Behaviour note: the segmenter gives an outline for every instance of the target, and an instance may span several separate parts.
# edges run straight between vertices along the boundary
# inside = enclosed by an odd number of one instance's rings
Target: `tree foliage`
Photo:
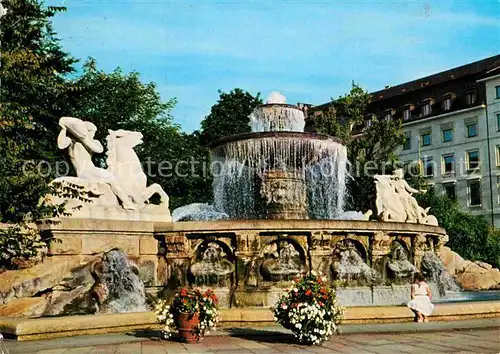
[[[249,117],[250,114],[256,106],[263,103],[259,93],[255,96],[244,90],[237,88],[227,93],[219,91],[220,96],[218,102],[212,106],[209,115],[205,117],[201,124],[200,141],[202,145],[206,146],[223,137],[246,132],[250,132]]]
[[[315,117],[314,125],[317,132],[337,137],[341,139],[347,148],[350,167],[350,178],[347,183],[350,198],[347,203],[346,208],[352,210],[366,211],[374,208],[375,200],[375,187],[373,175],[383,173],[390,173],[394,167],[397,157],[394,153],[395,149],[404,142],[404,134],[399,120],[381,120],[373,118],[370,126],[365,127],[365,116],[367,107],[370,101],[370,95],[359,86],[353,83],[351,92],[332,101],[328,108],[320,115]]]
[[[74,59],[63,51],[52,29],[50,20],[57,12],[65,9],[61,7],[44,8],[38,0],[5,0],[1,3],[7,12],[0,22],[1,57],[0,76],[1,81],[0,92],[1,101],[0,110],[0,183],[0,221],[19,221],[36,208],[39,197],[48,191],[47,182],[55,177],[51,172],[54,162],[58,159],[64,159],[55,146],[58,118],[66,112],[67,95],[75,88],[65,80],[65,76],[73,71]],[[42,174],[34,167],[41,161],[48,161]],[[32,162],[27,166],[26,161]]]
[[[496,265],[500,265],[500,239],[498,231],[493,230],[486,218],[482,215],[473,215],[469,213],[461,211],[457,201],[444,196],[435,195],[432,189],[426,193],[417,197],[419,204],[425,207],[431,207],[430,211],[432,215],[436,216],[440,226],[446,229],[449,236],[448,246],[454,251],[458,253],[466,259],[484,261]]]
[[[121,129],[142,132],[144,143],[135,148],[139,158],[148,177],[148,183],[157,183],[161,185],[170,197],[171,209],[191,202],[196,198],[197,192],[205,184],[200,165],[191,163],[192,159],[198,161],[201,151],[196,138],[181,131],[179,126],[173,123],[171,112],[176,103],[175,98],[163,102],[154,83],[143,84],[137,72],[124,74],[119,68],[108,74],[98,69],[95,60],[89,59],[84,65],[83,75],[75,80],[74,84],[80,89],[71,96],[72,115],[94,123],[97,128],[96,138],[105,144],[105,138],[108,134],[108,129],[115,130]],[[105,168],[105,154],[96,157],[96,162]]]

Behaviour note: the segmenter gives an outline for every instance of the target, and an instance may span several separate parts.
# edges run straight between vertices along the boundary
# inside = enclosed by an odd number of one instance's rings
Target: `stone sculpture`
[[[146,303],[146,298],[144,285],[139,276],[139,269],[134,263],[130,261],[125,253],[118,249],[113,249],[103,255],[102,260],[92,266],[91,273],[96,281],[91,290],[92,295],[96,299],[99,309],[99,313],[114,313],[137,312],[147,311],[148,307]]]
[[[376,193],[377,193],[376,204],[378,216],[381,221],[404,222],[426,224],[438,226],[437,219],[433,216],[428,214],[429,208],[425,209],[419,206],[412,194],[420,194],[426,192],[412,188],[404,179],[404,171],[401,169],[396,169],[392,175],[375,175]]]
[[[234,266],[226,257],[226,255],[220,245],[211,241],[206,247],[206,249],[202,252],[200,261],[193,264],[190,269],[191,274],[195,277],[195,284],[202,285],[214,284],[223,285],[228,277],[234,270]]]
[[[352,242],[346,241],[338,245],[334,253],[336,260],[332,263],[331,268],[334,278],[340,280],[345,281],[347,286],[371,285],[377,282],[379,279],[377,272],[369,266],[361,256]]]
[[[268,248],[265,252],[268,258],[262,263],[261,273],[265,280],[279,281],[290,280],[304,272],[306,269],[303,262],[300,258],[300,254],[290,242],[283,241],[278,245],[277,243],[273,243],[267,246]]]
[[[94,138],[97,129],[95,125],[77,118],[69,117],[62,117],[59,122],[61,129],[57,142],[60,149],[67,149],[72,164],[76,172],[77,177],[62,177],[55,179],[52,183],[58,183],[64,185],[75,185],[81,187],[88,195],[90,202],[83,202],[76,198],[65,200],[59,197],[50,195],[46,197],[49,202],[56,204],[66,202],[67,209],[74,217],[85,218],[118,219],[153,221],[171,221],[170,212],[168,208],[169,200],[168,196],[158,184],[147,185],[147,178],[143,170],[139,159],[133,148],[142,143],[142,133],[123,130],[109,131],[107,138],[107,169],[95,166],[92,160],[93,153],[102,153],[104,149],[101,143]],[[156,194],[160,197],[160,204],[149,204],[149,199]]]
[[[408,256],[406,251],[402,245],[399,242],[395,241],[392,248],[387,265],[387,269],[389,273],[389,277],[393,280],[394,283],[403,282],[411,282],[414,274],[419,270],[408,260]]]

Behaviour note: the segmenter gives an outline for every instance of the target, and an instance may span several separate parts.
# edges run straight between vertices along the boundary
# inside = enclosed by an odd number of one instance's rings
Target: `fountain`
[[[411,279],[421,262],[428,245],[432,244],[436,253],[447,240],[446,231],[435,224],[435,219],[427,215],[405,191],[412,191],[398,172],[391,176],[377,176],[379,217],[389,222],[368,221],[372,211],[366,213],[343,210],[346,191],[347,165],[347,150],[340,140],[329,136],[303,132],[305,121],[304,113],[297,107],[286,103],[284,96],[273,92],[266,103],[255,108],[250,117],[251,132],[222,138],[214,142],[211,148],[214,178],[213,186],[214,206],[195,204],[173,213],[174,220],[185,220],[163,226],[158,224],[156,234],[172,274],[177,272],[188,274],[186,284],[213,286],[224,299],[224,306],[270,306],[292,278],[311,270],[320,270],[332,281],[339,280],[343,287],[339,294],[340,302],[346,305],[379,305],[400,304],[407,301]],[[224,258],[213,251],[210,256],[206,253],[215,241],[224,249]],[[395,198],[405,197],[399,204],[400,208],[390,207]],[[200,210],[181,217],[189,210]],[[422,216],[410,218],[417,212]]]
[[[305,121],[303,112],[297,107],[283,103],[269,103],[259,106],[252,112],[250,119],[252,132],[232,136],[220,139],[213,144],[211,156],[216,168],[214,172],[214,206],[234,219],[332,219],[341,214],[343,210],[345,191],[346,163],[346,149],[338,139],[327,136],[303,132]]]

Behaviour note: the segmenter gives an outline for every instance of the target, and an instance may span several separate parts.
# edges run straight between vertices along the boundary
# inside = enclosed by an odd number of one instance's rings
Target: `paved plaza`
[[[260,354],[277,353],[431,353],[487,353],[496,354],[500,353],[500,328],[498,319],[492,320],[462,321],[443,323],[415,324],[396,324],[344,326],[344,333],[334,336],[321,346],[300,346],[295,343],[292,336],[278,327],[234,329],[221,330],[205,338],[201,343],[188,345],[180,343],[175,339],[166,341],[157,339],[152,333],[117,334],[86,336],[27,342],[17,342],[10,340],[3,342],[11,354],[23,353],[56,354],[118,353],[130,354],[213,353],[235,353],[239,354],[252,353]]]

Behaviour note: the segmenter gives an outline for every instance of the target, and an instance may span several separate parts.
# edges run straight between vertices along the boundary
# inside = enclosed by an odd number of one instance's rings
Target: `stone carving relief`
[[[306,271],[305,261],[299,252],[290,241],[282,241],[273,242],[264,248],[264,257],[265,259],[261,266],[261,274],[265,281],[285,281],[290,280]]]
[[[215,242],[210,242],[199,247],[198,256],[196,262],[191,265],[190,272],[194,279],[194,283],[198,285],[226,285],[230,280],[230,276],[234,271],[234,266],[232,262],[228,260],[227,255],[219,244]]]
[[[333,279],[344,281],[347,286],[351,286],[368,285],[373,284],[379,281],[379,277],[376,271],[369,266],[366,261],[366,251],[361,253],[362,246],[351,240],[345,240],[336,244],[334,252],[334,260],[331,266],[332,275]]]
[[[58,121],[61,128],[57,141],[59,149],[67,149],[72,164],[76,172],[77,177],[60,177],[51,182],[67,186],[72,184],[82,187],[88,194],[90,202],[83,202],[76,198],[69,199],[67,205],[73,217],[111,219],[123,219],[153,221],[171,221],[168,196],[158,184],[147,185],[147,178],[142,169],[141,163],[133,148],[142,143],[142,133],[123,130],[109,131],[107,138],[107,169],[95,166],[92,160],[93,153],[102,153],[104,149],[101,143],[94,138],[97,129],[95,125],[77,118],[69,117],[63,117]],[[57,196],[47,196],[47,201],[54,203],[63,203],[64,199]],[[151,204],[148,200],[154,195],[158,195],[160,199],[160,204]]]
[[[409,260],[407,251],[401,243],[397,241],[394,241],[391,248],[391,252],[388,259],[387,264],[387,270],[389,278],[394,282],[400,282],[402,283],[411,282],[414,274],[418,271],[417,269]]]
[[[419,206],[413,194],[425,193],[413,188],[404,180],[404,171],[401,169],[396,169],[392,175],[376,175],[375,180],[377,197],[376,198],[376,203],[378,218],[382,221],[404,222],[426,224],[438,226],[437,219],[433,216],[428,214],[429,208],[425,209]]]

